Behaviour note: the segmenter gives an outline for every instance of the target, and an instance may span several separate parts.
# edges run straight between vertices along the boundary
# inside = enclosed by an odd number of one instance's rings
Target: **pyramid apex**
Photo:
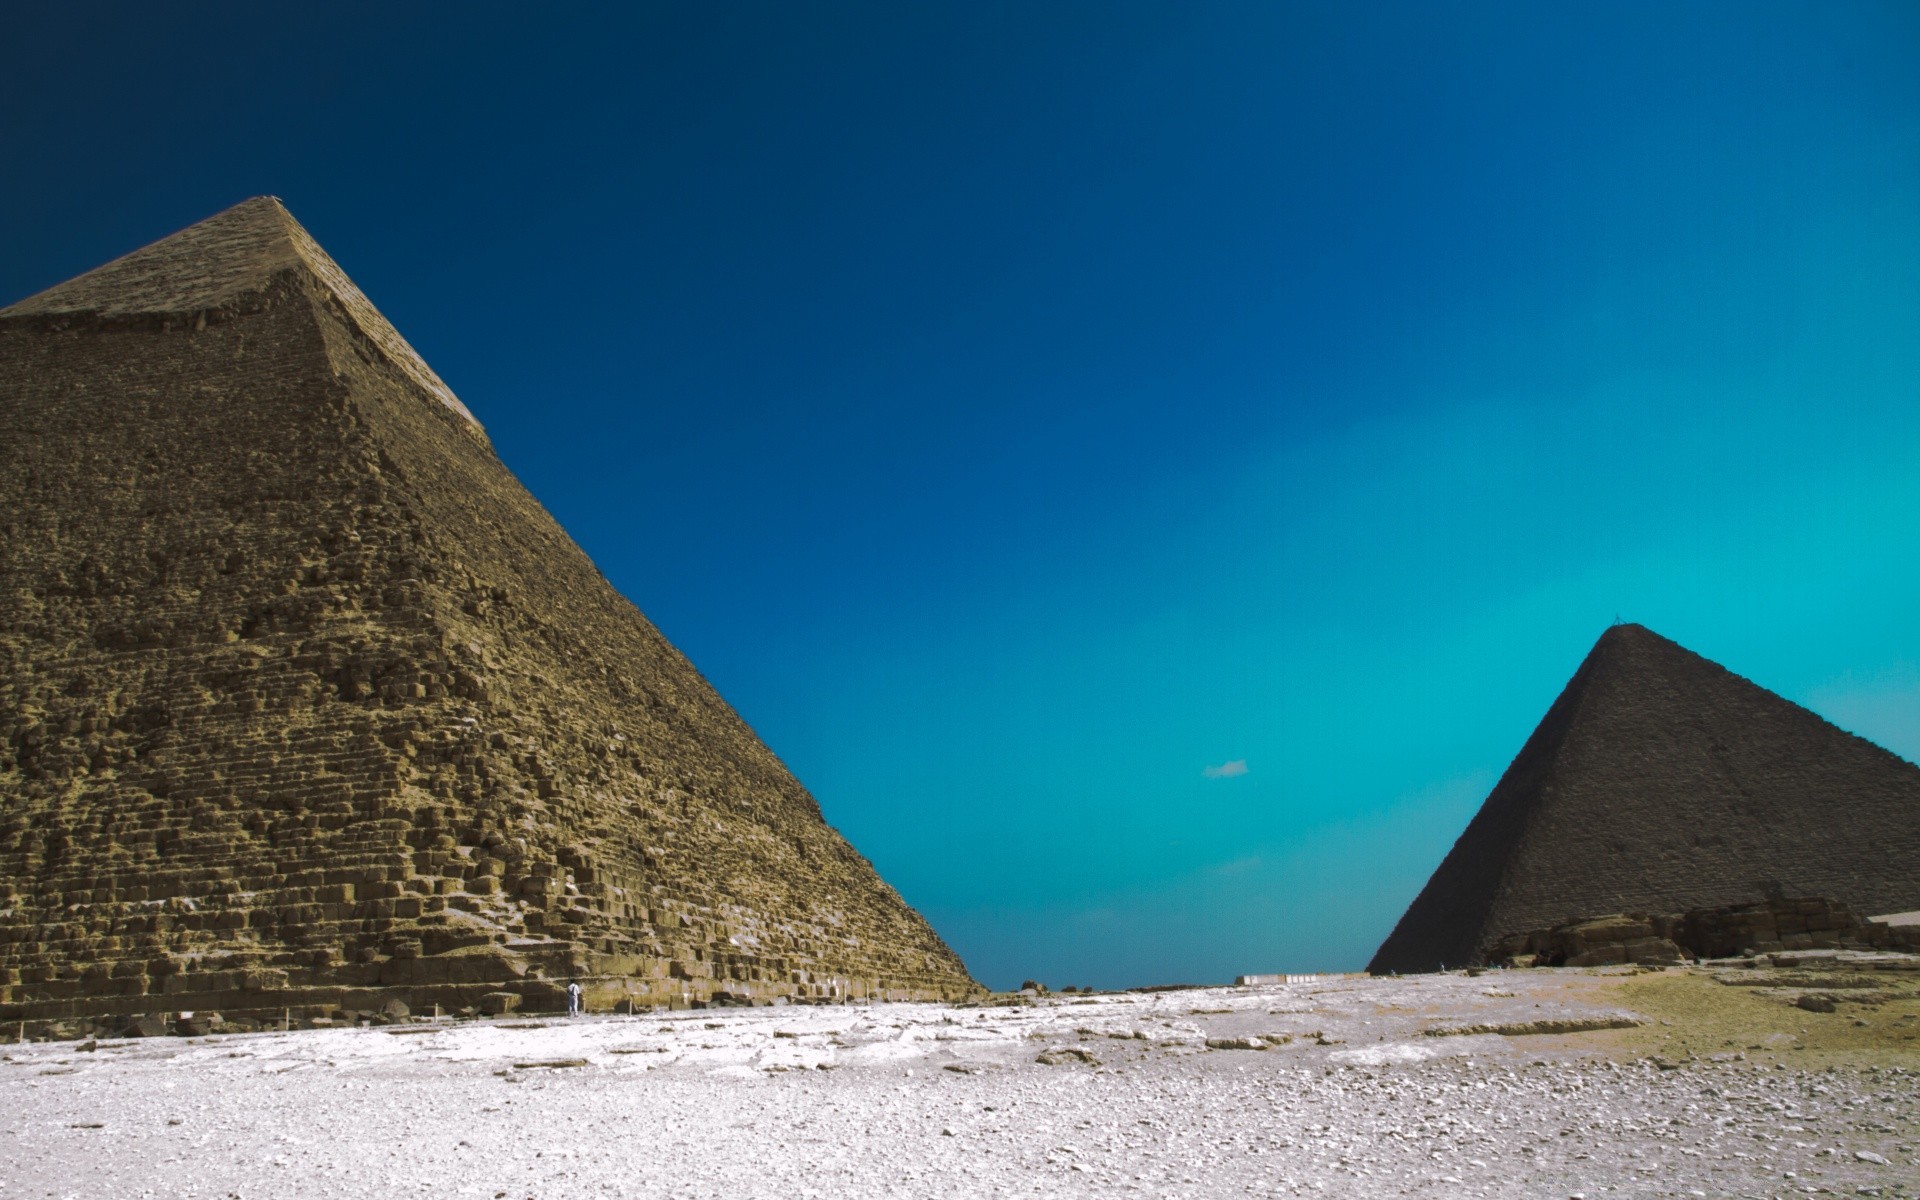
[[[277,273],[300,262],[294,233],[299,227],[278,197],[258,196],[243,201],[150,244],[0,310],[4,316],[88,314],[106,317],[193,312],[220,307],[245,293],[259,291]]]
[[[415,383],[478,427],[472,414],[299,223],[277,196],[258,194],[150,244],[0,310],[0,318],[72,316],[98,318],[187,315],[243,305],[290,272],[302,272],[325,288],[366,338]]]
[[[1596,646],[1604,644],[1652,639],[1660,641],[1670,641],[1644,625],[1632,622],[1616,622],[1608,627],[1596,641]]]
[[[292,220],[292,216],[284,201],[280,197],[270,194],[260,194],[243,200],[221,213],[205,219],[210,221],[229,214],[241,214],[259,212],[274,212]]]
[[[1586,662],[1615,661],[1634,651],[1652,651],[1656,658],[1679,656],[1689,660],[1700,658],[1696,653],[1642,624],[1626,622],[1609,625],[1595,641],[1586,658]]]

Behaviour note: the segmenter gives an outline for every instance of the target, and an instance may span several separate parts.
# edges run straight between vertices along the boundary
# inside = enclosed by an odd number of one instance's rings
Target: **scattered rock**
[[[489,1015],[500,1015],[518,1010],[521,1000],[520,994],[502,991],[488,993],[481,998],[480,1011]]]
[[[1873,1151],[1856,1151],[1853,1156],[1860,1161],[1882,1166],[1891,1165],[1887,1158]]]
[[[1822,1013],[1834,1013],[1837,1007],[1833,998],[1827,996],[1815,994],[1807,994],[1799,997],[1796,1002],[1797,1007],[1806,1011]]]
[[[1267,1043],[1262,1039],[1254,1037],[1220,1037],[1205,1039],[1207,1048],[1213,1050],[1244,1050],[1263,1051],[1269,1048]]]
[[[1041,1052],[1034,1061],[1043,1065],[1067,1065],[1077,1063],[1099,1066],[1099,1061],[1092,1053],[1077,1047],[1055,1047]]]

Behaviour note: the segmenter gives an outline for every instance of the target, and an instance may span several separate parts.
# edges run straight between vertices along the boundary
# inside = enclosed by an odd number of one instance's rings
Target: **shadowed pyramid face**
[[[1369,965],[1371,971],[1422,971],[1477,961],[1484,948],[1506,935],[1544,929],[1570,920],[1624,912],[1671,914],[1787,896],[1823,897],[1845,902],[1864,914],[1920,907],[1920,769],[1639,626],[1623,624],[1605,633]]]
[[[589,1001],[962,994],[974,986],[953,953],[822,819],[817,804],[702,678],[601,575],[495,457],[474,418],[277,202],[262,197],[0,312],[0,643],[0,1013],[34,1018],[193,1009],[275,1012],[288,1005],[378,1008],[383,997],[458,1009],[505,990],[530,1006],[562,1007],[568,977],[586,981]]]

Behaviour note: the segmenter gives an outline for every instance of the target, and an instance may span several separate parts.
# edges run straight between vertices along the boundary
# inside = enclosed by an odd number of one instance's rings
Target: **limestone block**
[[[1684,961],[1681,951],[1673,942],[1663,937],[1647,937],[1626,942],[1623,947],[1625,961],[1650,965],[1676,965]]]
[[[280,969],[261,968],[248,970],[241,973],[240,986],[245,992],[255,992],[279,990],[288,987],[288,972]]]
[[[506,982],[523,978],[527,969],[525,961],[517,956],[488,947],[476,947],[472,949],[430,956],[389,960],[379,966],[378,982],[386,986],[415,986]]]

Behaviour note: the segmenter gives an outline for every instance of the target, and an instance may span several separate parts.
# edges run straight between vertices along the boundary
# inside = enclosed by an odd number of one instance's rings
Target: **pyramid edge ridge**
[[[445,406],[459,415],[484,437],[484,426],[390,321],[277,197],[255,197],[272,201],[285,229],[296,256],[326,291],[332,295],[355,328],[398,369]]]
[[[1601,652],[1616,629],[1633,629],[1665,641],[1660,635],[1644,626],[1628,623],[1610,626],[1593,643],[1461,831],[1370,958],[1366,969],[1374,975],[1399,968],[1382,963],[1407,923],[1423,905],[1430,889],[1446,875],[1472,868],[1462,855],[1473,850],[1464,845],[1476,825],[1497,820],[1499,815],[1489,811],[1503,793],[1512,794],[1521,811],[1485,899],[1471,956],[1488,940],[1488,925],[1512,871],[1511,851],[1525,840],[1528,828],[1538,815],[1542,796],[1553,780],[1556,752],[1573,732],[1580,710],[1592,686],[1596,669],[1607,659]],[[1534,778],[1524,776],[1536,761],[1543,764]],[[1409,937],[1418,937],[1418,930],[1410,930]]]

